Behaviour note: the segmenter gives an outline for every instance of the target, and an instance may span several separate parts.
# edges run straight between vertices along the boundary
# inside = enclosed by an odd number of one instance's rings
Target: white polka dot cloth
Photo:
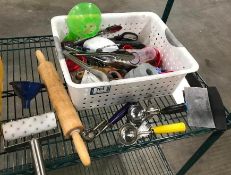
[[[3,135],[4,133],[4,139],[8,141],[13,140],[31,135],[39,133],[53,129],[57,127],[57,125],[55,115],[53,112],[49,112],[41,115],[35,116],[28,118],[22,119],[15,121],[9,122],[2,125]]]

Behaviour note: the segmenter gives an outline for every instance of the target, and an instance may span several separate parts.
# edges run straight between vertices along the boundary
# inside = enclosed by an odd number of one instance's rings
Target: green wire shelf
[[[28,117],[41,114],[52,111],[52,108],[46,90],[44,89],[32,100],[30,109],[24,110],[22,108],[20,99],[15,95],[13,89],[8,83],[12,81],[31,81],[40,82],[40,78],[37,69],[37,60],[35,57],[35,50],[40,49],[50,61],[54,63],[61,77],[62,73],[57,60],[52,36],[36,36],[34,37],[28,37],[8,38],[0,39],[0,54],[3,59],[5,70],[4,90],[3,95],[3,103],[4,105],[2,117],[3,116],[2,122],[18,119],[24,117]],[[129,146],[122,146],[118,141],[118,130],[126,121],[126,117],[112,128],[108,129],[92,142],[87,144],[90,151],[90,156],[94,159],[102,158],[107,156],[111,156],[116,154],[130,152],[123,155],[129,157],[129,154],[141,154],[135,150],[142,148],[149,147],[147,153],[148,154],[157,153],[150,159],[156,159],[161,162],[161,166],[155,163],[152,165],[151,174],[172,174],[172,172],[159,145],[161,143],[212,132],[210,129],[204,129],[189,127],[187,124],[186,112],[177,114],[156,116],[149,122],[155,126],[183,121],[187,126],[187,132],[178,134],[168,134],[152,136],[139,140],[136,144]],[[68,139],[64,139],[62,135],[41,142],[43,157],[45,161],[46,170],[52,170],[75,164],[79,162],[78,156],[75,152],[72,142]],[[3,138],[1,135],[0,152],[0,174],[33,174],[34,170],[32,162],[32,158],[30,148],[26,147],[10,152],[5,152],[3,145]],[[104,118],[109,118],[123,105],[121,105],[99,108],[88,110],[79,111],[80,117],[86,128],[90,128],[96,125]],[[148,101],[140,101],[141,105],[145,107],[150,104],[157,107],[163,107],[175,104],[175,102],[172,96],[166,96],[158,98],[152,99]],[[103,159],[93,161],[93,167],[96,167],[100,170],[99,162],[105,160]],[[91,168],[85,169],[82,166],[82,174],[86,174],[91,171],[97,172]],[[195,75],[204,87],[206,85],[197,73]],[[112,161],[113,166],[117,166],[117,170],[120,165],[117,165]],[[124,160],[125,162],[133,161],[128,158]],[[45,136],[38,134],[38,137]],[[48,131],[45,135],[50,133]]]

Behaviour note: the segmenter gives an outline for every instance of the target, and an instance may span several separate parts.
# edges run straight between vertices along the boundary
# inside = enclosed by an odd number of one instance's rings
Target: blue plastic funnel
[[[17,96],[21,99],[23,108],[29,108],[30,106],[30,102],[44,86],[43,84],[35,82],[23,81],[13,81],[15,82],[11,82],[8,84],[12,85],[14,91]]]

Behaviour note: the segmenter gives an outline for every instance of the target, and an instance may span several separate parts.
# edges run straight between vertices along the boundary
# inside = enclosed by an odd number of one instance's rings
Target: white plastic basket
[[[60,63],[61,67],[73,104],[79,109],[86,109],[124,103],[128,101],[137,101],[148,98],[172,94],[180,82],[185,76],[188,73],[197,71],[199,67],[195,60],[187,50],[174,36],[160,18],[159,16],[151,12],[134,12],[130,13],[108,13],[102,15],[102,29],[112,25],[120,25],[124,28],[118,33],[106,35],[106,37],[113,37],[114,35],[118,35],[126,31],[137,33],[140,41],[147,45],[156,47],[160,51],[163,62],[163,68],[167,70],[174,70],[174,72],[143,77],[116,80],[109,82],[104,82],[85,84],[77,84],[72,81],[63,55],[61,51],[61,46],[60,42],[62,41],[68,30],[66,24],[66,20],[67,16],[57,16],[52,18],[51,23],[55,44],[57,51],[57,56]]]

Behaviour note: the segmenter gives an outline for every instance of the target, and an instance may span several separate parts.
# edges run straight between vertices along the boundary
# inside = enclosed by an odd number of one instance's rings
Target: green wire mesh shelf
[[[167,162],[161,154],[163,153],[159,147],[160,146],[155,146],[147,148],[133,151],[127,153],[123,153],[121,154],[95,160],[93,162],[90,168],[86,168],[84,167],[80,164],[78,164],[72,168],[68,168],[70,174],[85,174],[90,175],[88,174],[101,175],[115,174],[122,175],[140,175],[142,174],[147,175],[151,175],[155,174],[160,175],[173,175],[173,174]],[[68,170],[64,168],[59,170],[50,172],[50,175],[63,174]]]
[[[42,89],[41,91],[31,103],[30,109],[22,109],[21,101],[14,93],[12,88],[8,83],[12,81],[31,81],[40,82],[40,78],[37,69],[37,60],[35,57],[35,50],[40,49],[49,60],[53,62],[60,75],[62,75],[58,61],[55,59],[56,55],[52,36],[39,36],[37,37],[25,37],[0,39],[0,54],[3,59],[5,70],[4,90],[3,95],[3,103],[4,105],[2,122],[4,122],[30,116],[37,115],[52,111],[52,108],[46,90]],[[187,132],[178,134],[168,134],[152,136],[139,140],[136,144],[129,146],[122,146],[118,141],[118,130],[126,121],[126,117],[112,128],[108,129],[92,142],[87,145],[90,151],[90,156],[95,159],[135,150],[139,148],[151,147],[154,150],[147,151],[147,154],[151,154],[155,151],[157,155],[150,159],[157,159],[164,165],[162,166],[155,164],[158,168],[152,167],[152,174],[172,174],[164,155],[159,147],[160,143],[206,133],[210,132],[212,130],[194,128],[187,125],[186,113],[180,113],[178,114],[155,116],[150,121],[151,124],[156,126],[166,124],[182,121],[186,123],[187,127]],[[75,164],[79,161],[77,154],[76,154],[71,140],[65,139],[61,136],[46,140],[41,143],[42,147],[43,157],[45,161],[46,170],[51,170]],[[5,152],[3,145],[3,138],[1,135],[0,152],[0,174],[32,174],[33,172],[32,158],[30,148],[26,147],[10,152]],[[82,121],[87,129],[96,125],[104,118],[108,118],[122,106],[121,105],[113,106],[81,111],[79,113]],[[174,104],[175,102],[172,96],[167,96],[139,102],[145,107],[150,104],[156,107],[164,107]],[[86,170],[82,168],[83,174],[93,170],[88,169]],[[93,163],[93,167],[97,165],[101,160],[97,160]],[[129,157],[129,154],[139,154],[135,152],[132,152],[124,155]],[[198,76],[198,78],[203,84],[203,80]],[[42,135],[38,134],[38,138]],[[48,131],[46,134],[50,134]]]

